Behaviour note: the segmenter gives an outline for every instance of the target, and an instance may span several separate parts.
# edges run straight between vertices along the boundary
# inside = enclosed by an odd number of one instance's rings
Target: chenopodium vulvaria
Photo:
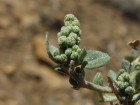
[[[57,48],[53,46],[48,43],[48,34],[47,32],[46,38],[46,42],[47,52],[49,56],[57,65],[54,66],[54,69],[58,71],[62,72],[66,74],[70,77],[69,81],[73,87],[74,89],[78,89],[82,87],[85,88],[98,91],[102,99],[101,101],[104,102],[111,102],[117,99],[118,99],[121,104],[126,105],[134,105],[140,98],[140,91],[139,93],[140,87],[140,58],[132,55],[124,59],[122,64],[122,68],[116,74],[114,71],[110,70],[108,73],[108,80],[109,85],[105,86],[102,74],[99,72],[95,75],[92,82],[87,82],[84,77],[85,77],[85,71],[88,70],[93,70],[93,69],[101,67],[108,63],[109,59],[110,61],[110,56],[107,54],[100,51],[90,50],[81,49],[79,46],[81,39],[80,21],[72,14],[67,14],[64,19],[64,26],[62,26],[60,32],[57,33],[57,39],[59,47]],[[114,95],[111,95],[107,93],[114,93]],[[126,103],[130,103],[131,104],[126,104]],[[133,51],[137,51],[135,50],[133,49]]]

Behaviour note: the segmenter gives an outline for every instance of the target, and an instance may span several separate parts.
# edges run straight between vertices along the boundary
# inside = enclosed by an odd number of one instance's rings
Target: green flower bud
[[[62,63],[67,62],[67,56],[64,54],[60,54],[62,55],[56,55],[54,58],[56,61]]]
[[[117,80],[123,82],[124,82],[124,78],[121,76],[119,76]]]
[[[117,86],[118,84],[119,89],[123,90],[125,87],[123,82],[119,81],[117,81]]]
[[[62,36],[60,31],[59,33],[58,31],[57,35],[58,39],[61,35]]]
[[[58,39],[59,46],[60,45],[64,45],[65,44],[67,40],[66,36],[60,36]]]
[[[69,31],[69,34],[72,30],[72,26],[66,26],[66,27]]]
[[[54,55],[54,59],[59,62],[61,61],[61,56],[60,55],[56,55],[55,57]]]
[[[122,73],[119,77],[121,76],[122,78],[123,76],[124,81],[129,81],[129,74],[127,73]]]
[[[72,48],[72,50],[76,51],[80,48],[79,47],[78,45],[74,45]]]
[[[79,36],[80,34],[80,28],[77,26],[73,26],[72,29],[73,32],[78,34]]]
[[[69,49],[65,50],[65,54],[68,56],[70,56],[72,53],[72,49],[71,48],[67,48]]]
[[[125,69],[121,69],[119,70],[120,74],[124,73],[126,70]]]
[[[135,62],[132,66],[135,70],[139,70],[140,72],[140,62]]]
[[[67,62],[67,56],[64,54],[59,55],[61,56],[61,61],[63,62]]]
[[[80,23],[79,20],[76,20],[72,21],[71,25],[72,23],[72,26],[76,26],[80,27]]]
[[[136,91],[135,90],[133,87],[129,86],[125,89],[125,92],[128,94],[132,94]]]
[[[76,17],[72,14],[67,14],[64,19],[64,22],[68,21],[72,21],[76,19]]]
[[[65,27],[64,26],[61,30],[61,34],[65,36],[68,36],[70,31],[69,28]]]
[[[126,71],[124,69],[120,69],[117,74],[117,78],[123,73]]]
[[[71,24],[71,22],[69,21],[65,21],[64,24],[66,26],[70,26]]]
[[[71,59],[77,59],[78,57],[78,53],[74,51],[73,51],[71,55]]]
[[[129,79],[129,74],[128,74],[124,76],[124,80],[129,82],[130,78]]]
[[[136,85],[136,81],[134,80],[130,80],[129,83],[129,85],[135,87]]]
[[[80,37],[77,37],[77,41],[76,41],[78,45],[80,43],[81,39]]]
[[[136,70],[140,70],[140,64],[138,65],[136,65],[135,68]]]
[[[72,32],[72,33],[69,34],[69,37],[74,37],[72,38],[77,39],[77,34],[76,34]]]
[[[71,37],[67,37],[67,38],[66,42],[68,46],[72,46],[76,44],[76,42],[75,38]]]
[[[61,31],[64,30],[65,30],[65,28],[67,27],[63,26],[61,27]]]
[[[125,88],[129,86],[129,83],[128,82],[124,82],[124,86]]]
[[[126,97],[124,96],[121,97],[122,100],[126,100]]]
[[[53,54],[54,57],[58,55],[60,55],[60,51],[59,50],[55,50]]]
[[[82,50],[79,48],[77,49],[77,53],[79,53],[80,54]]]

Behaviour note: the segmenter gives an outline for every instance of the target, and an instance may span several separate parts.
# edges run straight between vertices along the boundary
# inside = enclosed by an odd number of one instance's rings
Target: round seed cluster
[[[80,39],[81,41],[80,34],[81,36],[81,31],[79,27],[80,27],[80,23],[78,19],[72,14],[69,14],[65,16],[64,21],[64,27],[63,25],[60,31],[60,32],[57,33],[59,48],[59,50],[54,52],[54,59],[59,62],[62,63],[67,62],[71,60],[75,60],[78,59],[78,55],[80,54],[81,50],[79,47]]]
[[[117,79],[117,83],[120,93],[124,93],[126,95],[133,95],[135,91],[135,89],[133,85],[134,84],[130,82],[130,77],[128,73],[127,72],[123,72],[120,74],[119,75]]]

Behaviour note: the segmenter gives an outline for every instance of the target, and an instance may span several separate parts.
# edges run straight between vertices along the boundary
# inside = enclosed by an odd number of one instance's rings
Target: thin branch
[[[91,89],[89,90],[94,90],[98,91],[111,93],[112,91],[112,90],[110,87],[106,86],[100,86],[88,81],[85,81],[85,83],[83,87],[84,88]]]
[[[112,91],[112,89],[111,88],[107,86],[103,86],[97,85],[91,82],[85,80],[85,72],[82,67],[77,67],[73,64],[76,62],[72,61],[71,61],[70,65],[70,69],[68,70],[68,74],[72,80],[76,82],[76,85],[73,84],[71,80],[71,82],[73,86],[74,87],[78,87],[75,89],[86,88],[91,90],[95,90],[99,92],[104,92],[111,93]]]
[[[113,92],[116,96],[120,103],[121,103],[121,101],[118,94],[117,90],[114,86],[112,81],[108,76],[108,81],[111,87]]]

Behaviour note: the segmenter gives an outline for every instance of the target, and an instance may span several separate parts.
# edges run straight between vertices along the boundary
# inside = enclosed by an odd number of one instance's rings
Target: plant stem
[[[87,88],[91,90],[95,90],[98,91],[111,93],[112,91],[112,90],[110,87],[106,86],[100,86],[88,81],[85,81],[85,83],[83,87],[83,88]]]
[[[113,92],[116,96],[119,101],[120,102],[121,102],[120,98],[119,98],[117,90],[114,86],[112,81],[108,76],[108,81],[110,85],[110,87],[111,87]]]
[[[112,91],[112,89],[111,88],[107,86],[103,86],[97,85],[92,82],[86,81],[85,78],[85,72],[83,68],[81,67],[80,69],[78,66],[79,71],[78,69],[78,73],[77,71],[76,67],[77,68],[75,65],[75,62],[73,61],[71,61],[70,65],[70,69],[68,70],[67,75],[71,76],[69,77],[71,78],[79,85],[76,86],[73,84],[72,83],[73,87],[78,87],[75,89],[86,88],[92,90],[94,90],[100,92],[104,92],[111,93]]]

